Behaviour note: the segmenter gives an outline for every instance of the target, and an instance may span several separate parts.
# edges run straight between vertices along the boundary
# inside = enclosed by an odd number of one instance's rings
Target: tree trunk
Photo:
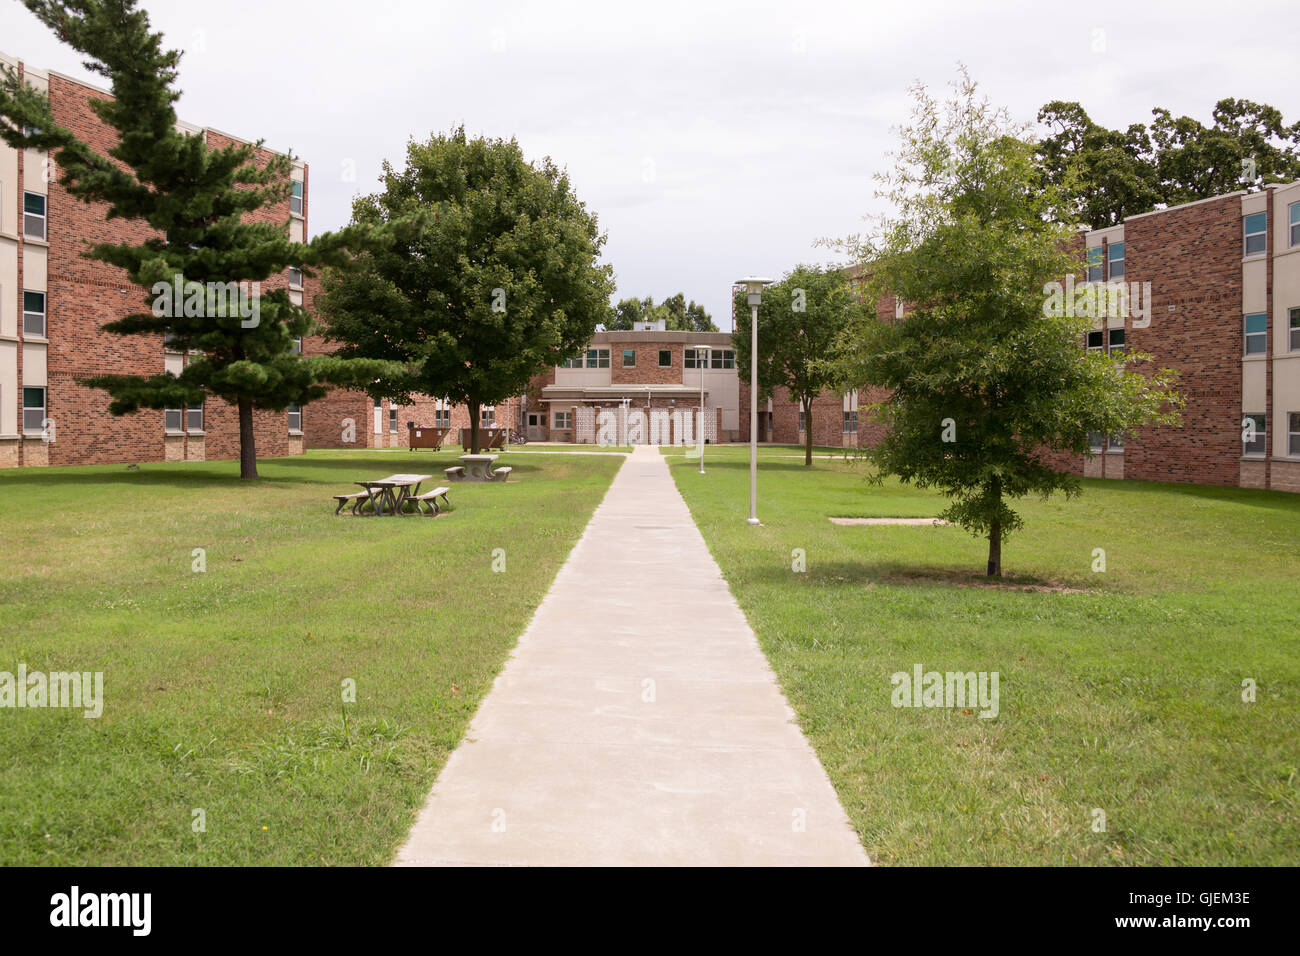
[[[241,398],[237,403],[239,418],[240,448],[240,479],[258,479],[255,437],[253,422],[253,408],[250,400]]]
[[[478,454],[480,450],[480,432],[481,404],[476,401],[471,401],[467,403],[470,416],[470,454]]]
[[[989,495],[993,500],[993,505],[996,510],[995,515],[990,524],[989,537],[989,549],[987,569],[987,576],[1000,578],[1002,574],[1001,557],[1001,532],[1000,511],[1001,499],[1000,480],[995,477],[990,484]]]
[[[810,467],[812,465],[813,445],[813,425],[811,413],[811,399],[804,398],[804,405],[805,431],[805,465]]]

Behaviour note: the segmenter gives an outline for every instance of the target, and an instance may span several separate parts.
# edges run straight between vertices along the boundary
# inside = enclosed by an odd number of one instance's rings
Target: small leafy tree
[[[843,269],[801,265],[763,292],[758,321],[759,355],[758,378],[761,397],[768,397],[776,387],[785,387],[802,408],[805,418],[805,466],[811,466],[813,442],[813,400],[823,391],[839,384],[838,370],[827,361],[845,330],[865,313],[865,308],[854,293]],[[732,338],[740,380],[750,380],[751,310],[743,292],[736,297],[736,327]]]
[[[55,154],[60,183],[76,200],[107,203],[107,218],[145,221],[156,233],[144,242],[95,243],[83,255],[122,268],[132,283],[144,287],[148,309],[105,324],[104,330],[117,334],[168,336],[176,348],[197,352],[179,375],[101,375],[82,380],[82,384],[109,392],[113,415],[199,403],[209,393],[238,407],[242,478],[257,478],[253,409],[280,410],[324,396],[330,385],[356,385],[373,379],[384,367],[380,362],[346,362],[335,356],[305,358],[295,353],[294,341],[310,333],[313,320],[283,289],[261,294],[260,282],[289,268],[345,261],[347,245],[367,239],[360,231],[321,236],[308,245],[289,240],[288,223],[246,222],[250,213],[285,200],[290,190],[291,157],[280,155],[259,163],[260,143],[209,148],[202,137],[177,132],[174,105],[179,51],[167,50],[134,0],[24,0],[26,6],[62,40],[87,57],[87,67],[109,79],[114,99],[91,99],[95,115],[118,134],[118,143],[103,156],[55,121],[47,95],[26,84],[10,69],[0,76],[0,118],[0,136],[12,146],[46,149]],[[230,296],[239,290],[238,307]]]
[[[952,100],[942,109],[921,86],[915,89],[914,124],[903,130],[895,170],[881,175],[882,195],[896,207],[872,238],[847,240],[869,273],[868,302],[895,296],[909,305],[902,320],[867,313],[844,338],[838,362],[842,379],[887,387],[893,394],[874,409],[887,431],[883,441],[865,453],[877,467],[877,481],[890,474],[919,487],[936,487],[952,500],[943,516],[988,539],[988,575],[1002,575],[1002,541],[1023,522],[1008,503],[1028,494],[1077,496],[1080,480],[1050,467],[1048,450],[1087,455],[1089,432],[1119,433],[1147,423],[1174,424],[1180,402],[1168,369],[1146,375],[1132,369],[1148,356],[1090,354],[1082,345],[1092,319],[1071,317],[1044,304],[1049,285],[1081,270],[1080,252],[1069,227],[1058,225],[1069,209],[1069,198],[1053,187],[1040,188],[1034,146],[1023,129],[977,96],[976,85],[963,73]]]
[[[611,318],[612,268],[596,263],[605,242],[594,215],[577,199],[567,175],[546,158],[538,167],[527,162],[515,140],[467,138],[463,127],[408,146],[404,169],[384,163],[383,191],[355,200],[352,222],[368,228],[391,228],[393,241],[364,250],[346,271],[327,271],[320,306],[331,339],[342,343],[337,355],[401,362],[403,371],[383,375],[368,388],[372,395],[405,400],[417,392],[469,405],[472,450],[480,450],[479,409],[521,393],[534,375],[578,353],[589,341],[593,328]]]

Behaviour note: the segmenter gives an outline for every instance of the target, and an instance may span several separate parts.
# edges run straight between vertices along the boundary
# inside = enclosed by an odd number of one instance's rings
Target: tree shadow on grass
[[[1091,489],[1105,489],[1109,494],[1130,496],[1136,499],[1144,499],[1154,495],[1175,495],[1187,498],[1195,498],[1283,511],[1300,514],[1300,494],[1277,490],[1252,489],[1236,487],[1149,481],[1101,479],[1084,479],[1085,494]]]
[[[759,457],[758,469],[760,480],[764,473],[789,472],[808,474],[816,472],[825,472],[824,468],[818,469],[819,465],[824,466],[830,463],[823,459],[815,459],[812,466],[805,465],[801,460],[782,459],[776,460]],[[747,473],[749,469],[749,459],[741,461],[726,459],[710,459],[706,452],[705,461],[706,470],[741,472]],[[689,462],[698,468],[698,458],[690,458]],[[676,456],[665,456],[671,464]],[[835,461],[842,464],[838,457]]]
[[[914,564],[899,562],[817,562],[806,573],[807,580],[814,585],[832,587],[844,585],[903,587],[945,587],[950,589],[1032,593],[1079,594],[1104,593],[1102,588],[1082,587],[1032,574],[1005,573],[1002,578],[989,578],[978,568]],[[773,582],[789,580],[791,572],[782,568],[775,568],[757,573],[759,577]]]

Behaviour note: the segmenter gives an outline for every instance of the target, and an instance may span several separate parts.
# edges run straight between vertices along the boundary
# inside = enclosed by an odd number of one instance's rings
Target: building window
[[[1265,312],[1245,315],[1245,354],[1249,355],[1256,354],[1262,355],[1266,353],[1267,321],[1267,316]]]
[[[1300,201],[1289,205],[1289,214],[1290,236],[1289,242],[1291,247],[1300,246]]]
[[[1095,454],[1100,453],[1104,450],[1104,437],[1102,432],[1098,431],[1088,432],[1089,451]]]
[[[494,406],[480,407],[480,427],[489,427],[494,420],[495,410]]]
[[[1126,337],[1124,328],[1113,328],[1108,330],[1108,334],[1109,350],[1110,354],[1121,353],[1125,351],[1126,347]]]
[[[288,428],[290,432],[300,432],[302,429],[302,419],[301,406],[297,404],[290,404],[288,407]]]
[[[389,430],[391,434],[396,434],[398,431],[398,411],[397,407],[390,405],[389,410]]]
[[[634,368],[636,365],[636,351],[633,349],[625,349],[622,353],[622,368]]]
[[[1265,455],[1267,450],[1267,420],[1265,414],[1248,414],[1243,417],[1243,455]],[[1253,438],[1247,441],[1247,435],[1251,433],[1246,421],[1253,422]]]
[[[435,409],[435,427],[440,428],[450,428],[450,409]]]
[[[658,353],[658,368],[669,368],[672,364],[672,354],[670,349],[661,349]]]
[[[1113,451],[1123,451],[1124,445],[1123,433],[1113,433],[1108,438],[1108,448]]]
[[[1300,351],[1300,308],[1293,308],[1289,310],[1289,347],[1291,351]]]
[[[718,349],[711,352],[711,367],[714,369],[731,369],[735,368],[735,355],[734,350],[728,350]]]
[[[1101,246],[1089,248],[1087,251],[1087,281],[1092,282],[1101,281],[1103,278],[1103,250]]]
[[[572,412],[568,411],[562,412],[558,411],[554,413],[553,419],[554,423],[553,428],[562,430],[570,430],[572,427]]]
[[[583,359],[580,355],[579,357],[571,358],[564,360],[559,366],[559,368],[566,369],[579,369],[583,367]]]
[[[295,180],[291,186],[290,209],[291,213],[302,216],[303,212],[303,182]]]
[[[291,266],[288,270],[288,279],[290,287],[297,287],[301,288],[303,284],[303,274],[300,268]]]
[[[164,410],[164,421],[165,431],[171,433],[180,433],[183,429],[183,409],[179,408],[169,408]]]
[[[1267,218],[1266,213],[1258,213],[1244,217],[1244,255],[1249,256],[1263,254],[1266,250],[1266,240]]]
[[[1289,456],[1300,457],[1300,412],[1290,412],[1288,418],[1289,418],[1288,439],[1288,452]]]
[[[46,417],[46,389],[42,387],[24,387],[22,391],[23,403],[23,426],[24,433],[43,431]]]
[[[1092,331],[1087,334],[1087,347],[1089,351],[1101,352],[1104,353],[1105,349],[1105,333],[1100,330]]]
[[[44,241],[48,238],[47,231],[47,201],[45,196],[38,193],[24,192],[24,201],[23,233],[26,238],[36,239]]]
[[[802,408],[798,412],[798,431],[801,433],[806,431],[806,413]]]
[[[1122,278],[1125,273],[1125,242],[1116,242],[1108,244],[1108,266],[1107,275],[1110,280]]]
[[[303,351],[303,339],[300,337],[292,340],[291,349],[291,354],[296,355],[302,355]]]
[[[187,408],[186,419],[187,430],[191,432],[203,432],[204,428],[204,402],[196,406],[191,406]]]
[[[28,336],[45,337],[47,328],[46,319],[46,293],[39,292],[23,291],[23,333]]]
[[[705,369],[709,367],[709,349],[683,349],[683,365],[684,369]]]
[[[858,413],[855,409],[854,411],[843,411],[843,434],[856,434],[858,430]]]
[[[586,355],[586,368],[590,369],[595,368],[610,368],[610,349],[588,349]]]

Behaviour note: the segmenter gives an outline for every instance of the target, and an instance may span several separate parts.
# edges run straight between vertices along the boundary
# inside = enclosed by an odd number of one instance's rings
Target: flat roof
[[[69,82],[103,97],[114,98],[112,92],[87,81],[53,70],[43,70],[29,66],[25,61],[0,51],[0,60],[10,64],[22,63],[25,72],[32,73],[46,79],[53,77]],[[254,145],[256,141],[222,131],[213,127],[202,126],[185,121],[178,116],[178,123],[183,126],[202,131],[213,132],[250,146]],[[289,153],[263,144],[261,148],[269,152],[294,158],[297,165],[306,167],[302,160],[294,157]]]
[[[707,345],[730,345],[732,341],[732,334],[728,332],[662,331],[656,330],[641,331],[633,330],[609,330],[593,333],[592,343],[610,344],[619,343],[646,343],[661,342],[667,344],[689,343]]]

